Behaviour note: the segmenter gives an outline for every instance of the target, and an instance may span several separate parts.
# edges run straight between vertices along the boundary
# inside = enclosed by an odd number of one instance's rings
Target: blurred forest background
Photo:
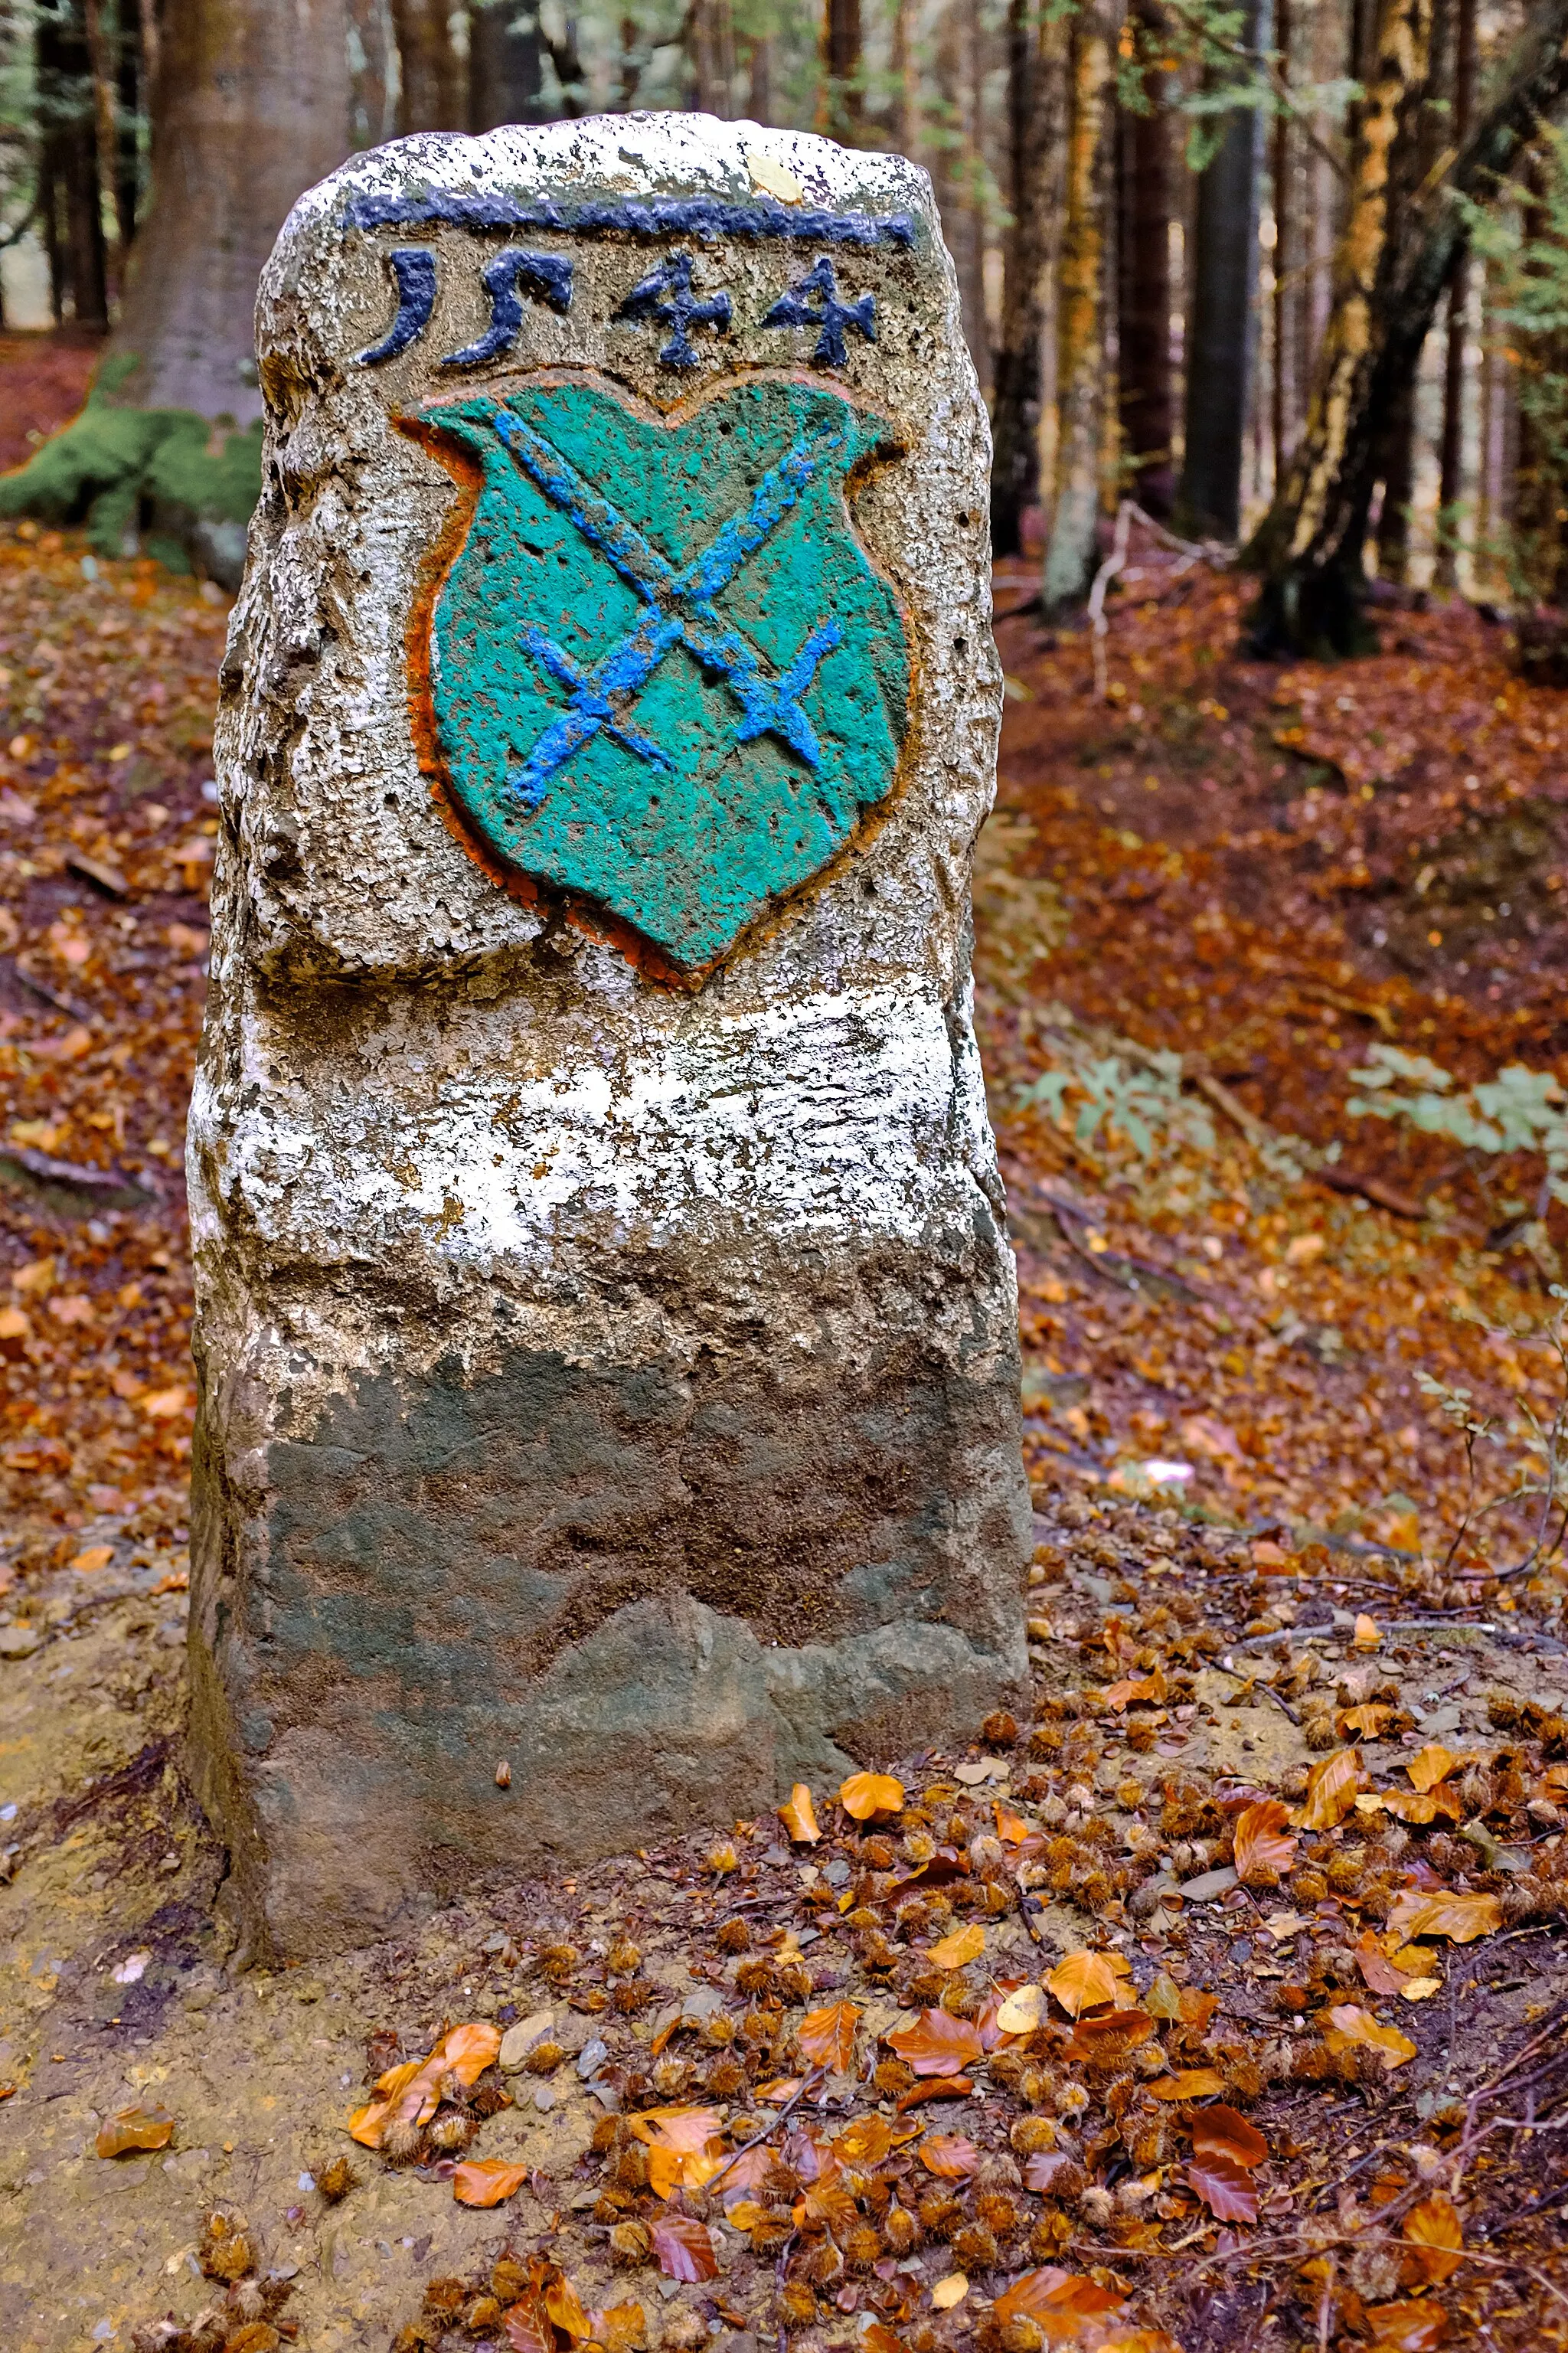
[[[247,325],[257,270],[292,198],[352,151],[412,132],[532,122],[602,111],[690,106],[909,153],[932,173],[996,444],[993,523],[998,554],[1039,553],[1047,617],[1081,604],[1105,555],[1108,522],[1124,499],[1191,541],[1243,543],[1264,588],[1252,617],[1257,649],[1353,652],[1367,641],[1364,606],[1436,586],[1521,607],[1555,607],[1568,579],[1568,144],[1552,119],[1568,84],[1568,0],[630,0],[618,7],[538,0],[0,0],[0,286],[10,323],[110,338],[101,398],[247,429],[258,412]],[[97,522],[116,553],[136,523],[122,495]]]

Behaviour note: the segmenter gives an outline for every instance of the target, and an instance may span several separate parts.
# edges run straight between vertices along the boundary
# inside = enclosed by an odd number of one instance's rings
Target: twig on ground
[[[826,2076],[827,2070],[822,2066],[809,2073],[776,2116],[764,2129],[734,2151],[710,2179],[705,2187],[709,2191],[742,2157],[768,2141],[782,2126],[795,2109]]]

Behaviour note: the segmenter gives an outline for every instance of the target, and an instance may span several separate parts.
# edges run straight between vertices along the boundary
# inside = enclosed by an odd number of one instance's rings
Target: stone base
[[[247,1430],[259,1391],[241,1378],[205,1387],[193,1522],[194,1761],[198,1791],[230,1841],[237,1887],[262,1947],[292,1957],[363,1942],[493,1868],[542,1873],[772,1807],[798,1778],[823,1789],[856,1767],[969,1731],[1026,1683],[1019,1575],[1029,1517],[1016,1464],[1012,1351],[973,1381],[906,1335],[856,1369],[803,1367],[791,1383],[707,1366],[692,1378],[658,1363],[608,1369],[518,1348],[491,1374],[467,1382],[454,1361],[419,1383],[362,1374],[305,1426]]]

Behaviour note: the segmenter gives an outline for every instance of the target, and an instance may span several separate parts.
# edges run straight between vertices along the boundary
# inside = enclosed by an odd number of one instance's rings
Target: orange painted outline
[[[467,539],[483,482],[483,467],[464,447],[439,433],[437,417],[401,415],[390,422],[444,469],[459,492],[420,567],[405,637],[411,728],[416,756],[445,824],[466,853],[516,903],[548,915],[559,915],[587,939],[614,946],[650,985],[695,994],[739,952],[773,934],[790,912],[874,838],[904,794],[921,728],[921,668],[917,636],[898,586],[874,560],[856,527],[849,493],[889,459],[869,451],[846,474],[840,497],[855,545],[891,595],[903,624],[910,671],[904,738],[889,791],[860,818],[825,865],[770,903],[723,952],[700,965],[681,966],[635,927],[588,896],[527,875],[480,834],[456,794],[440,752],[434,711],[430,658],[436,604]],[[662,410],[607,372],[593,368],[556,367],[512,373],[479,387],[502,400],[514,385],[590,384],[604,386],[643,420],[674,430],[741,383],[773,381],[821,388],[825,379],[807,371],[742,368]],[[882,410],[836,383],[831,389],[863,414],[887,424],[899,457],[910,454]]]

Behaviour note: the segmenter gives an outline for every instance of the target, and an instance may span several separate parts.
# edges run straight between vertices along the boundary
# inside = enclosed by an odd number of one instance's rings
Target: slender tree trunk
[[[57,329],[64,322],[66,290],[65,257],[59,227],[60,190],[58,170],[58,140],[53,134],[46,134],[40,142],[39,171],[39,207],[49,284],[51,316]]]
[[[1184,462],[1176,508],[1184,528],[1196,536],[1234,541],[1240,530],[1242,466],[1249,394],[1257,352],[1257,295],[1263,117],[1253,108],[1231,115],[1221,145],[1199,180],[1194,236],[1194,291],[1189,318]],[[1270,37],[1270,0],[1249,0],[1244,37],[1249,49],[1267,49]]]
[[[1402,585],[1407,581],[1410,557],[1410,513],[1415,493],[1416,377],[1415,374],[1398,389],[1387,414],[1384,434],[1383,497],[1377,529],[1378,574],[1392,584]]]
[[[1289,480],[1258,537],[1271,551],[1267,602],[1278,578],[1279,619],[1288,641],[1324,645],[1342,653],[1363,643],[1362,551],[1373,484],[1379,436],[1398,385],[1387,386],[1387,400],[1372,415],[1368,397],[1377,353],[1380,317],[1395,274],[1398,201],[1407,195],[1415,121],[1427,79],[1432,0],[1387,0],[1365,98],[1358,109],[1349,219],[1337,259],[1335,290],[1306,431]],[[1282,541],[1283,565],[1272,549]]]
[[[1271,322],[1270,441],[1274,487],[1282,482],[1288,460],[1290,427],[1289,288],[1296,241],[1292,183],[1293,160],[1289,116],[1281,109],[1274,118],[1270,160],[1272,208],[1274,216],[1273,278],[1270,308]],[[1281,73],[1289,85],[1291,58],[1291,0],[1275,0],[1275,44]]]
[[[825,0],[822,36],[825,127],[835,135],[854,141],[862,127],[864,110],[862,34],[860,0]]]
[[[772,76],[773,67],[773,37],[767,34],[752,37],[748,54],[748,111],[751,119],[761,124],[772,123],[773,116]]]
[[[919,84],[911,21],[914,0],[894,0],[890,37],[890,62],[893,89],[891,124],[896,149],[913,159],[917,155],[920,141]]]
[[[1018,553],[1022,511],[1037,501],[1045,278],[1047,267],[1051,170],[1058,89],[1047,44],[1047,19],[1026,0],[1011,0],[1008,20],[1008,204],[1012,220],[1005,247],[1002,332],[995,360],[993,413],[992,532],[994,553]]]
[[[1100,496],[1100,394],[1104,376],[1106,238],[1109,207],[1107,159],[1110,91],[1118,23],[1110,0],[1093,0],[1073,17],[1069,43],[1069,99],[1065,215],[1058,281],[1058,427],[1053,512],[1042,586],[1042,607],[1049,617],[1083,601],[1098,566]]]
[[[1396,389],[1384,418],[1383,453],[1384,487],[1377,541],[1379,575],[1392,583],[1404,586],[1408,580],[1411,554],[1411,519],[1416,484],[1416,442],[1420,353],[1407,380]],[[1448,0],[1434,0],[1426,81],[1418,115],[1411,177],[1417,188],[1439,167],[1445,143],[1451,140],[1452,125],[1447,106],[1442,103],[1447,57],[1452,31],[1452,10]]]
[[[449,30],[450,8],[447,0],[391,0],[401,78],[397,125],[399,135],[430,130],[454,130],[462,127],[466,111],[461,69]]]
[[[1499,93],[1449,170],[1414,199],[1407,185],[1413,106],[1426,79],[1430,0],[1387,0],[1374,79],[1355,151],[1350,216],[1306,432],[1285,488],[1247,554],[1265,582],[1251,624],[1257,649],[1317,647],[1345,652],[1366,645],[1363,551],[1376,470],[1378,422],[1411,375],[1467,231],[1458,197],[1489,197],[1507,177],[1542,119],[1568,95],[1568,0],[1543,0],[1531,16],[1500,80]]]
[[[539,25],[537,0],[489,0],[489,5],[472,6],[469,13],[468,129],[477,133],[503,124],[534,122],[544,119],[543,79],[543,43]]]
[[[144,103],[150,114],[156,104],[160,63],[159,0],[136,0]]]
[[[121,0],[117,78],[119,131],[115,159],[114,202],[121,250],[127,253],[136,232],[140,195],[140,162],[137,133],[137,117],[147,98],[146,63],[142,46],[142,22],[139,13],[127,7]]]
[[[728,119],[733,103],[734,50],[733,24],[730,0],[690,0],[687,20],[687,46],[693,100],[698,110]]]
[[[77,324],[99,331],[108,324],[108,290],[91,61],[82,22],[69,0],[54,0],[38,10],[36,29],[36,51],[45,132],[46,165],[57,199],[55,256]]]
[[[1172,296],[1169,247],[1171,200],[1171,129],[1163,72],[1146,71],[1143,79],[1150,111],[1121,111],[1119,127],[1119,409],[1123,464],[1132,494],[1148,512],[1163,520],[1173,509],[1174,413],[1171,355]],[[1157,54],[1165,33],[1157,0],[1133,0],[1131,19],[1140,57]]]
[[[103,211],[109,208],[120,227],[120,209],[116,202],[120,138],[117,107],[118,71],[113,40],[104,18],[102,0],[81,0],[84,35],[89,62],[93,106],[93,147],[100,188],[100,236]],[[117,267],[122,259],[118,250],[112,260]],[[106,268],[111,265],[106,251]],[[117,237],[117,248],[123,242]]]
[[[1438,501],[1438,531],[1435,586],[1450,592],[1458,586],[1458,513],[1463,475],[1465,365],[1468,294],[1468,257],[1463,248],[1456,255],[1449,280]],[[1477,26],[1477,0],[1457,0],[1452,100],[1453,137],[1461,150],[1470,136],[1475,94]]]
[[[991,325],[986,296],[986,196],[985,38],[980,0],[963,0],[964,32],[966,167],[964,191],[968,225],[967,251],[973,275],[972,309],[978,329],[975,355],[982,393],[989,399],[994,390],[994,364]]]
[[[965,340],[978,374],[983,379],[988,366],[987,334],[983,296],[983,257],[976,248],[970,173],[972,164],[964,96],[969,61],[968,22],[963,0],[949,0],[938,19],[934,81],[942,101],[932,127],[931,169],[945,241],[952,255],[958,281]]]
[[[180,406],[243,422],[259,414],[251,322],[259,271],[294,198],[339,164],[346,152],[351,93],[342,0],[166,0],[153,142],[153,207],[140,236],[112,352],[140,362],[118,396],[140,406]]]

